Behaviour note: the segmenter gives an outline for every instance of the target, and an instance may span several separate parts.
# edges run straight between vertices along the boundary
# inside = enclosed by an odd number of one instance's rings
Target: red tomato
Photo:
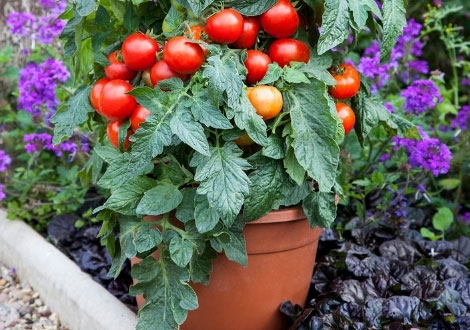
[[[280,0],[273,7],[260,16],[261,25],[266,32],[274,37],[279,38],[287,38],[295,33],[299,26],[299,17],[297,12],[290,2],[289,0]]]
[[[354,128],[355,122],[355,114],[351,107],[346,104],[342,103],[337,103],[336,105],[336,109],[338,117],[342,120],[342,122],[345,132],[345,134],[349,134],[350,131]]]
[[[246,17],[244,19],[243,30],[242,34],[239,38],[233,45],[234,47],[242,49],[247,49],[253,47],[257,40],[258,33],[260,28],[260,24],[258,18],[254,17]]]
[[[105,73],[108,78],[114,80],[114,79],[131,80],[135,78],[137,72],[131,69],[124,63],[120,59],[121,55],[121,51],[114,51],[108,56],[108,60],[112,63],[105,68]]]
[[[135,132],[140,127],[141,123],[145,122],[147,117],[150,113],[150,111],[140,105],[139,104],[132,114],[130,118],[131,126],[133,131]]]
[[[160,81],[167,79],[174,78],[172,77],[177,77],[183,80],[186,80],[186,75],[180,74],[172,70],[164,60],[160,60],[162,61],[157,62],[152,68],[150,72],[151,81],[153,86],[157,85]]]
[[[115,148],[119,149],[119,130],[122,124],[122,122],[116,121],[114,122],[109,122],[107,126],[107,134],[108,138],[111,143]],[[127,150],[130,145],[130,142],[129,137],[131,136],[131,132],[132,131],[128,130],[126,138],[124,142],[124,150]]]
[[[208,35],[210,39],[218,43],[224,44],[228,44],[233,43],[238,40],[241,36],[244,30],[244,22],[243,18],[240,13],[233,9],[225,9],[208,18],[206,25],[206,30]]]
[[[192,39],[200,41],[203,40],[202,37],[203,34],[207,34],[206,31],[205,27],[201,25],[196,25],[190,27],[192,35],[193,35]],[[200,46],[203,50],[206,57],[207,56],[209,52],[204,46],[200,45]],[[190,34],[188,30],[186,30],[185,33],[186,36],[190,37]]]
[[[133,89],[129,83],[123,80],[110,80],[102,89],[100,96],[100,110],[103,116],[112,121],[121,121],[126,119],[130,116],[137,105],[137,103],[133,95],[125,94]]]
[[[202,49],[199,45],[192,42],[188,38],[181,36],[171,38],[165,45],[163,55],[164,60],[173,71],[182,74],[192,74],[198,70],[204,61],[204,53]]]
[[[130,35],[126,38],[122,46],[122,54],[125,64],[130,68],[134,70],[141,71],[145,70],[151,67],[156,61],[156,53],[160,50],[159,46],[155,40],[148,36],[142,33],[138,32]]]
[[[303,42],[299,40],[293,39],[280,39],[273,42],[269,48],[268,54],[272,60],[277,63],[282,67],[288,65],[291,61],[302,62],[308,63],[310,58],[310,50],[308,46]]]
[[[352,65],[343,63],[341,64],[336,72],[335,71],[331,72],[333,77],[336,81],[336,85],[330,88],[329,91],[330,95],[337,99],[346,99],[351,98],[356,95],[360,88],[360,76],[357,70]]]
[[[268,67],[272,62],[269,56],[263,52],[258,50],[248,50],[247,53],[248,54],[245,63],[247,70],[246,82],[249,84],[254,84],[261,80],[265,75],[268,70]]]
[[[103,88],[110,80],[111,79],[106,78],[102,78],[95,83],[91,91],[90,96],[90,102],[93,107],[97,112],[101,114],[100,108],[99,108],[101,92]]]

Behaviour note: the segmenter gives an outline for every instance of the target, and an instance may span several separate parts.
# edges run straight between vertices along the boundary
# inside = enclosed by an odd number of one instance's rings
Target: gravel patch
[[[67,328],[61,326],[59,318],[57,314],[52,312],[43,302],[40,298],[38,293],[33,290],[27,283],[21,283],[14,270],[8,268],[0,263],[0,330],[67,330]]]

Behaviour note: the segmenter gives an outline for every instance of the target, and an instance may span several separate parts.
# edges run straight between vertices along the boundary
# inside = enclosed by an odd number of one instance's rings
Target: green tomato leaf
[[[201,182],[197,190],[198,194],[202,195],[206,195],[210,206],[216,210],[225,222],[232,222],[239,213],[244,201],[245,196],[249,194],[249,188],[250,180],[244,171],[251,168],[248,162],[241,157],[242,152],[234,143],[230,142],[221,147],[211,148],[211,157],[206,157],[205,161],[200,163],[197,167],[195,176],[195,180]]]
[[[212,4],[215,0],[178,0],[177,2],[179,3],[194,14],[196,16],[201,16],[202,11]]]
[[[215,209],[210,206],[207,197],[208,196],[196,194],[194,201],[195,207],[194,211],[194,215],[197,231],[200,233],[205,233],[211,231],[217,224],[220,218],[218,213]]]
[[[192,258],[189,266],[190,270],[191,281],[197,283],[201,283],[205,285],[209,285],[210,276],[212,269],[212,262],[217,256],[216,252],[212,249],[206,248],[203,254]]]
[[[256,170],[250,173],[249,178],[251,182],[249,189],[249,193],[245,201],[243,217],[245,221],[252,221],[257,220],[271,211],[280,204],[284,197],[282,192],[284,184],[287,178],[281,161],[272,159],[266,157],[262,157],[257,164]]]
[[[170,183],[164,182],[160,182],[157,186],[151,189],[146,191],[143,197],[137,207],[137,213],[147,215],[159,215],[167,213],[174,209],[182,202],[183,196],[176,186]]]
[[[305,178],[306,170],[299,163],[295,155],[295,152],[293,148],[289,148],[286,153],[285,157],[283,160],[284,167],[292,180],[298,184],[296,185],[300,185],[304,182]]]
[[[171,240],[169,247],[170,256],[173,262],[178,266],[182,267],[186,267],[190,261],[192,257],[193,253],[193,248],[191,242],[187,241],[183,239],[179,236],[174,236]]]
[[[58,144],[67,138],[72,136],[74,129],[86,121],[88,117],[88,114],[94,112],[89,100],[91,88],[91,86],[80,86],[64,107],[59,107],[59,109],[50,120],[54,125],[54,132],[53,143]]]
[[[219,107],[215,105],[208,94],[206,89],[201,91],[194,94],[192,98],[188,99],[184,105],[190,108],[195,119],[205,125],[209,127],[217,128],[222,129],[230,129],[233,127],[229,120],[225,117],[219,109]]]
[[[383,28],[383,39],[381,47],[381,59],[384,60],[388,58],[392,49],[395,45],[399,36],[402,34],[403,30],[406,25],[406,12],[405,5],[403,0],[383,0],[382,11],[383,9],[383,18],[382,22]]]
[[[245,241],[242,229],[244,224],[241,220],[237,220],[229,229],[225,229],[225,233],[228,234],[229,240],[221,239],[226,235],[222,235],[215,238],[212,238],[210,242],[212,247],[217,251],[221,252],[223,250],[229,260],[235,261],[243,266],[247,266],[248,260]]]
[[[138,283],[131,287],[130,293],[135,296],[143,294],[147,301],[140,311],[140,315],[136,330],[172,330],[184,322],[187,316],[187,311],[196,309],[198,305],[197,297],[194,291],[187,282],[189,281],[189,274],[186,268],[178,267],[169,259],[163,256],[157,261],[151,255],[132,267],[132,277],[136,279]]]
[[[284,69],[283,76],[285,81],[289,83],[295,83],[293,84],[304,83],[310,83],[309,79],[306,76],[302,71],[297,69],[290,66],[288,66]]]
[[[185,107],[179,107],[170,122],[170,126],[173,133],[177,136],[185,143],[195,150],[204,155],[210,156],[209,149],[209,145],[206,137],[204,132],[204,128],[199,123],[195,121],[189,109]]]
[[[297,205],[307,197],[312,190],[311,185],[306,179],[303,184],[299,185],[295,182],[290,179],[287,184],[285,184],[283,191],[284,198],[281,203],[281,206],[290,206]]]
[[[369,11],[371,11],[377,16],[381,19],[381,13],[379,8],[377,4],[374,0],[348,0],[349,8],[353,15],[353,20],[351,25],[355,30],[359,32],[365,28],[368,17]]]
[[[267,127],[265,121],[259,116],[249,100],[245,92],[243,92],[241,96],[238,104],[233,108],[233,112],[229,112],[229,117],[234,117],[237,127],[242,130],[245,130],[251,139],[255,142],[260,145],[265,145],[267,142]]]
[[[294,90],[289,92],[289,97],[291,104],[291,122],[294,132],[292,145],[294,149],[296,158],[298,161],[307,172],[309,176],[318,182],[320,191],[325,192],[329,192],[335,183],[336,172],[339,162],[339,147],[334,138],[336,131],[338,119],[326,95],[326,89],[324,84],[314,79],[312,84],[298,84]]]
[[[141,199],[146,191],[150,189],[156,185],[155,181],[149,178],[145,177],[138,177],[133,179],[132,179],[117,188],[112,190],[112,194],[105,203],[103,207],[125,215],[136,215],[136,209]]]
[[[277,0],[266,0],[262,1],[256,0],[230,0],[225,2],[225,4],[239,11],[242,15],[249,16],[256,16],[262,14],[268,10],[277,3]]]
[[[336,216],[337,207],[335,203],[335,194],[330,192],[311,192],[304,200],[302,205],[305,213],[309,221],[312,228],[318,226],[324,228],[329,228],[334,221]]]
[[[195,213],[195,208],[194,203],[195,205],[196,188],[186,188],[182,190],[183,198],[181,204],[177,207],[176,214],[175,213],[176,218],[184,223],[185,223],[195,218],[194,211]]]
[[[112,262],[112,266],[109,272],[109,275],[114,277],[114,279],[118,277],[124,263],[128,258],[132,258],[136,256],[137,252],[134,241],[134,235],[135,231],[141,224],[140,219],[133,217],[121,217],[119,220],[120,231],[119,240],[119,247],[116,252]]]
[[[332,65],[333,62],[331,56],[327,53],[320,56],[313,50],[309,62],[306,64],[302,63],[302,65],[298,68],[303,72],[310,78],[314,78],[323,82],[326,84],[331,86],[336,84],[336,80],[332,76],[328,70]]]
[[[154,228],[148,223],[143,223],[138,229],[134,240],[137,252],[142,253],[150,250],[154,248],[162,242],[162,237],[160,232],[158,229]]]
[[[208,88],[216,95],[220,96],[225,95],[227,96],[227,103],[230,107],[234,107],[239,103],[239,99],[244,85],[243,82],[245,77],[239,73],[236,63],[232,57],[227,57],[221,58],[220,55],[213,55],[207,59],[207,63],[204,67],[203,73],[203,77],[209,80]]]
[[[349,11],[348,0],[325,0],[325,10],[322,19],[323,22],[317,47],[319,56],[320,55],[335,47],[344,41],[349,36]]]
[[[277,63],[271,63],[273,64],[269,64],[267,73],[259,83],[259,85],[264,85],[271,84],[275,82],[282,76],[283,70]]]
[[[436,214],[435,213],[432,220],[433,226],[436,230],[438,230],[444,232],[448,229],[449,229],[454,220],[454,216],[452,212],[449,208],[445,207],[441,207]]]
[[[284,144],[282,140],[279,136],[275,135],[272,135],[268,137],[267,142],[263,148],[262,151],[262,155],[274,159],[283,159],[285,156],[285,148]]]
[[[94,0],[71,0],[71,3],[75,5],[76,10],[80,16],[84,17],[90,15],[94,10],[95,12],[96,5],[96,1]]]

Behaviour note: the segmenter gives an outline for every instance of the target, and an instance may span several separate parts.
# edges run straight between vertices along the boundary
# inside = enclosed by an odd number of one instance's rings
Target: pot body
[[[285,318],[278,309],[283,301],[290,300],[295,304],[304,306],[310,286],[318,243],[321,232],[320,228],[311,229],[301,208],[291,208],[272,212],[260,219],[246,224],[244,231],[248,256],[248,266],[244,267],[227,259],[222,253],[213,262],[213,268],[209,286],[191,283],[198,297],[199,309],[189,312],[186,322],[181,326],[181,330],[285,330],[287,327]],[[138,306],[142,306],[144,302],[141,296],[137,298]]]

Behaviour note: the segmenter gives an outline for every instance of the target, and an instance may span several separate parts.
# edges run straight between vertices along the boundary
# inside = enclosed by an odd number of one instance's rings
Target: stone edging
[[[22,221],[13,221],[6,219],[6,213],[0,209],[0,261],[11,267],[15,268],[21,280],[28,282],[40,295],[42,300],[55,312],[59,315],[62,324],[73,330],[134,330],[137,322],[137,316],[122,303],[97,283],[87,274],[81,271],[79,267],[52,245]]]

